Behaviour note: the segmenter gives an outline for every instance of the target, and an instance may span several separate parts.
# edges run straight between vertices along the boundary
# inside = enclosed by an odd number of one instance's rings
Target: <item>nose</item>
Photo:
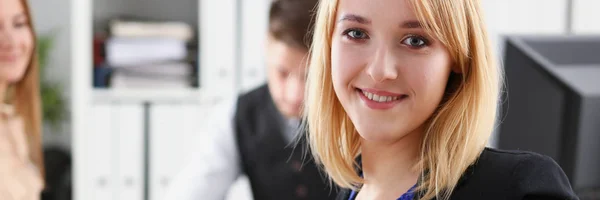
[[[398,72],[396,60],[392,49],[383,44],[382,47],[376,50],[373,60],[368,66],[366,71],[369,76],[376,82],[382,82],[386,80],[392,80],[398,78]]]
[[[3,28],[1,29],[0,30],[0,50],[5,51],[10,51],[14,46],[14,42],[15,42],[12,34],[7,30]]]
[[[294,106],[300,106],[303,100],[304,92],[304,81],[299,77],[292,75],[287,78],[286,85],[286,90],[284,95],[285,101]]]

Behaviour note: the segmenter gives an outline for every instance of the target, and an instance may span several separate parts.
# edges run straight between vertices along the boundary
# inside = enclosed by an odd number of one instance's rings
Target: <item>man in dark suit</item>
[[[239,175],[245,174],[249,180],[254,199],[259,200],[292,200],[296,199],[325,200],[336,198],[336,190],[331,188],[308,154],[304,141],[298,136],[304,90],[309,45],[312,39],[310,32],[313,19],[313,12],[318,0],[276,0],[271,3],[266,50],[267,71],[268,83],[240,96],[235,100],[226,104],[218,111],[222,116],[215,117],[217,128],[195,160],[183,171],[172,186],[168,199],[187,200],[198,199],[209,200],[223,199],[230,186]]]

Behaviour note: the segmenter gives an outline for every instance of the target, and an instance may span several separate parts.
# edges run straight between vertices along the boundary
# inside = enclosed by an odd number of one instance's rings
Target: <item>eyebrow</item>
[[[362,24],[367,24],[365,25],[371,24],[371,20],[368,19],[362,16],[354,14],[345,14],[337,21],[338,23],[344,21],[351,21],[356,22]],[[405,22],[400,24],[399,28],[411,29],[415,29],[422,28],[421,24],[419,21],[415,20],[410,20],[409,21],[405,21]]]
[[[363,24],[369,24],[372,22],[368,19],[366,19],[366,18],[359,15],[353,14],[344,14],[338,21],[338,23],[344,21],[351,21]]]
[[[402,28],[409,29],[415,29],[422,28],[421,23],[419,21],[413,20],[411,21],[407,21],[403,23],[402,23],[400,27]]]

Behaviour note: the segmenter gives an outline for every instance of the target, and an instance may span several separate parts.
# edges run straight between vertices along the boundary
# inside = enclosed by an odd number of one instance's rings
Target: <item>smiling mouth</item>
[[[16,61],[18,57],[14,55],[0,55],[0,61],[5,62],[12,62]]]
[[[400,101],[408,97],[408,95],[402,94],[396,94],[385,92],[373,92],[367,91],[357,88],[355,89],[362,94],[368,100],[380,103],[386,103]]]

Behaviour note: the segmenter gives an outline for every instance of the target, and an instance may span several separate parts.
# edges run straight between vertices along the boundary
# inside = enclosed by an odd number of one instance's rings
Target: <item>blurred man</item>
[[[194,154],[194,159],[179,175],[168,192],[167,199],[180,200],[222,200],[232,184],[241,174],[247,175],[251,185],[254,200],[289,200],[300,199],[323,200],[336,198],[336,190],[331,188],[318,170],[310,156],[306,151],[304,142],[301,138],[299,145],[295,145],[295,138],[298,131],[303,99],[308,50],[312,37],[309,33],[313,15],[312,11],[316,6],[318,0],[274,0],[271,5],[269,16],[269,28],[266,46],[266,54],[268,77],[268,83],[256,89],[238,97],[234,103],[220,109],[216,132],[206,138],[201,151]]]

